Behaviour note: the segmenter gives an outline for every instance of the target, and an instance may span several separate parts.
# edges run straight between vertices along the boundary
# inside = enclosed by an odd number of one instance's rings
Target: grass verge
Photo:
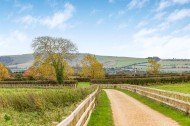
[[[166,116],[171,118],[177,122],[182,126],[190,126],[190,117],[188,116],[184,113],[173,108],[166,105],[162,103],[160,103],[156,101],[151,99],[144,96],[139,95],[135,93],[122,89],[116,89],[120,91],[121,91],[134,98],[146,105],[155,110],[165,115]]]
[[[88,124],[88,126],[112,126],[114,125],[113,121],[111,108],[109,99],[108,98],[106,92],[102,90],[101,93],[101,94],[98,100],[98,103],[96,107],[91,116],[90,120]]]

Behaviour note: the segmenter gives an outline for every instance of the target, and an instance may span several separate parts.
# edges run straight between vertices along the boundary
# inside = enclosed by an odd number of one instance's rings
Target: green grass
[[[113,121],[111,108],[109,99],[108,98],[106,93],[104,93],[106,92],[102,90],[101,93],[100,97],[99,97],[97,106],[96,107],[91,116],[90,120],[88,124],[88,126],[112,126],[114,125]]]
[[[90,86],[90,82],[78,82],[78,87],[85,87]]]
[[[0,126],[7,126],[11,125],[20,126],[27,126],[25,125],[32,126],[48,126],[52,125],[52,122],[59,122],[61,121],[63,116],[66,116],[77,107],[75,106],[82,101],[85,98],[92,92],[95,90],[95,87],[89,87],[91,86],[87,87],[82,87],[74,89],[74,88],[52,89],[38,89],[22,88],[18,89],[12,88],[0,88]]]
[[[177,121],[181,126],[190,126],[190,117],[186,115],[186,114],[175,109],[164,104],[163,104],[151,99],[137,94],[126,90],[120,89],[116,89],[120,91],[121,91],[134,98],[146,105],[155,110],[163,114],[168,117],[172,118],[172,119]]]
[[[183,93],[190,94],[190,83],[184,83],[180,84],[174,84],[162,85],[150,86],[151,88],[155,88],[159,89],[172,91],[179,92]]]

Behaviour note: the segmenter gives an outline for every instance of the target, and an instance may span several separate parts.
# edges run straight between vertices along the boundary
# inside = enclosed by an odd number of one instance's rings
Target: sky
[[[145,58],[151,56],[157,56],[161,58],[190,58],[190,0],[0,0],[0,55],[12,55],[32,53],[33,51],[31,47],[32,41],[35,37],[43,36],[62,37],[70,40],[77,45],[80,53],[88,53],[100,55],[114,56],[137,57]]]

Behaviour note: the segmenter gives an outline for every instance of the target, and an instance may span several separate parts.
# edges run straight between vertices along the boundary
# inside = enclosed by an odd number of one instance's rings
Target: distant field
[[[150,87],[164,90],[172,91],[179,92],[183,93],[190,94],[190,83],[184,83],[182,84],[171,84],[165,85],[151,86]]]
[[[90,82],[79,82],[78,85],[78,87],[85,87],[90,86]]]

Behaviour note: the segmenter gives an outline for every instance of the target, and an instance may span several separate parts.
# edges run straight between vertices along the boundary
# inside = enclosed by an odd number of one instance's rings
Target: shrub
[[[0,84],[58,84],[56,81],[46,80],[42,81],[0,81]],[[76,84],[79,83],[75,80],[66,80],[65,79],[64,84]]]
[[[159,77],[155,78],[125,78],[109,79],[101,79],[91,80],[91,84],[130,84],[141,85],[156,84],[161,83],[159,84],[172,83],[170,84],[175,83],[186,82],[190,82],[190,77],[185,77],[186,76],[182,77],[161,77],[157,78]]]
[[[64,89],[51,89],[45,90],[47,89],[41,89],[37,91],[32,91],[32,92],[29,90],[19,92],[18,90],[12,92],[6,93],[1,93],[0,96],[0,106],[2,109],[6,108],[10,108],[15,110],[18,111],[24,111],[31,112],[35,111],[40,112],[47,109],[47,110],[51,110],[52,108],[59,107],[64,107],[69,106],[82,100],[88,95],[95,90],[96,87],[94,86],[90,86],[92,87],[80,88],[72,89],[68,88]],[[8,119],[8,117],[5,118]]]

